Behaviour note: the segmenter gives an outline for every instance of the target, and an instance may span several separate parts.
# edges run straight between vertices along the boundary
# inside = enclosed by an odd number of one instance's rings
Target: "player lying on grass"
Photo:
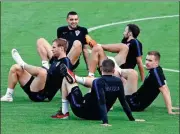
[[[59,39],[55,39],[53,42],[52,49],[52,55],[50,56],[54,57],[54,59],[51,64],[50,68],[48,70],[44,68],[30,65],[24,62],[16,49],[12,49],[12,56],[14,60],[15,60],[17,64],[13,65],[10,70],[9,72],[8,81],[8,87],[5,96],[1,97],[1,101],[13,102],[13,98],[12,96],[16,85],[19,81],[19,83],[24,91],[29,97],[32,101],[40,102],[46,100],[51,101],[54,96],[56,93],[61,87],[63,77],[60,73],[60,66],[62,63],[66,64],[69,69],[72,69],[72,64],[71,60],[67,57],[66,56],[66,51],[68,46],[68,42],[64,39],[60,38]]]
[[[77,117],[89,120],[102,120],[104,125],[109,127],[107,113],[115,102],[117,98],[118,98],[124,110],[130,121],[145,121],[140,119],[135,119],[132,115],[131,111],[125,99],[124,90],[123,85],[121,79],[114,76],[113,77],[114,69],[115,65],[113,61],[109,59],[103,61],[102,66],[102,74],[101,78],[96,79],[94,78],[89,78],[87,82],[91,88],[91,92],[83,96],[81,91],[79,88],[77,83],[70,84],[66,79],[63,79],[62,90],[62,109],[59,110],[57,114],[52,116],[52,118],[59,118],[64,119],[69,117],[68,105],[68,101],[69,101],[71,108],[73,112]],[[65,76],[70,73],[69,72],[64,64],[62,64],[61,73]]]
[[[164,100],[168,113],[169,114],[179,114],[179,111],[177,112],[173,112],[173,110],[178,110],[180,109],[177,107],[173,107],[172,105],[170,92],[168,86],[167,86],[165,77],[162,69],[159,64],[160,58],[160,53],[156,51],[149,51],[146,57],[146,69],[150,71],[149,72],[145,79],[145,80],[138,90],[137,89],[136,87],[130,89],[130,91],[129,92],[129,88],[125,88],[125,91],[126,99],[132,111],[142,111],[148,107],[156,98],[159,94],[161,92],[163,96]],[[77,77],[76,75],[76,81],[79,83],[84,85],[89,78],[90,77]],[[131,82],[126,80],[124,81],[125,85],[131,85]]]
[[[124,37],[122,41],[122,43],[112,44],[101,45],[104,51],[110,51],[108,52],[118,53],[114,58],[119,66],[123,69],[134,69],[136,65],[137,64],[140,74],[142,82],[144,79],[144,69],[142,61],[142,56],[143,54],[142,49],[142,45],[140,41],[137,38],[140,32],[140,28],[137,25],[133,24],[129,24],[125,27],[124,34],[123,32]],[[91,38],[89,37],[87,40],[88,43],[90,41],[93,42]],[[95,72],[92,70],[89,70],[94,72],[90,72],[90,73],[94,73]],[[95,43],[90,46],[96,45],[96,43]]]

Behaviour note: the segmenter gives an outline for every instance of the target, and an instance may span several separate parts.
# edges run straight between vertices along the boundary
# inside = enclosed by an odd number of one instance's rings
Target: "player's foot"
[[[1,97],[1,101],[6,102],[13,102],[13,98],[9,96],[6,95]]]
[[[97,45],[97,42],[94,40],[88,35],[85,36],[87,44],[89,44],[89,45],[91,48]]]
[[[19,64],[23,69],[24,67],[25,62],[24,62],[16,49],[12,49],[11,54],[12,52],[12,56],[16,63]]]
[[[60,109],[56,114],[51,116],[53,118],[64,119],[68,119],[69,117],[69,112],[68,112],[65,114],[64,115]]]
[[[66,79],[70,84],[74,83],[76,81],[75,78],[75,74],[67,68],[65,64],[62,63],[60,66],[60,72]]]

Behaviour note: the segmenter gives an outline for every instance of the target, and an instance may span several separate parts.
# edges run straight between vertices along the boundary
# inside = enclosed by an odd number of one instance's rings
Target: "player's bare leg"
[[[21,57],[16,49],[13,49],[12,52],[12,56],[13,58],[16,62],[18,64],[25,70],[30,74],[33,76],[37,76],[36,77],[33,81],[30,86],[30,90],[33,92],[37,92],[43,89],[44,89],[46,81],[47,73],[48,72],[44,69],[43,68],[30,65],[29,65],[23,61]]]
[[[118,44],[114,44],[106,45],[101,45],[103,49],[103,50],[115,53],[119,53],[114,57],[118,65],[119,66],[125,63],[126,62],[126,58],[129,50],[128,46],[122,43]]]
[[[82,45],[80,41],[76,40],[73,42],[73,43],[72,47],[70,51],[67,56],[70,60],[73,65],[76,63],[79,58],[80,55],[82,51]]]
[[[100,67],[104,59],[107,59],[107,57],[104,52],[101,46],[97,45],[92,48],[90,63],[89,68],[89,76],[93,76],[96,70],[97,65],[99,65],[99,67]]]
[[[121,77],[123,78],[121,78],[123,82],[125,93],[125,95],[131,95],[135,92],[137,91],[138,79],[138,75],[137,71],[136,71],[133,69],[121,69]]]
[[[42,62],[42,66],[43,66],[48,69],[49,69],[49,61],[52,57],[53,55],[52,51],[52,47],[48,42],[48,41],[43,38],[41,38],[37,40],[37,50],[39,55],[40,55]]]
[[[23,86],[30,80],[31,76],[28,72],[22,69],[20,65],[16,64],[14,65],[10,68],[10,69],[8,77],[8,87],[6,93],[2,98],[1,96],[1,101],[13,102],[11,101],[13,101],[13,97],[12,97],[16,84],[19,82],[21,86]]]

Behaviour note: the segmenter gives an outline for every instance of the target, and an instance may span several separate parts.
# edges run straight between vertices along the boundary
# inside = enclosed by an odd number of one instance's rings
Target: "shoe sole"
[[[74,83],[75,81],[75,80],[68,72],[68,70],[65,64],[61,64],[61,69],[60,67],[61,72],[64,72],[62,74],[70,84]]]
[[[15,56],[14,55],[15,52],[19,53],[18,52],[16,49],[12,49],[11,53],[12,55],[12,57],[16,63],[18,63]]]
[[[56,117],[52,117],[52,118],[57,119],[69,119],[69,116],[67,117],[60,118]]]

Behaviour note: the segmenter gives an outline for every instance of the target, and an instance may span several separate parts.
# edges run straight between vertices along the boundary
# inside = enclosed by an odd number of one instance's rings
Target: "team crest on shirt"
[[[78,36],[80,33],[80,31],[78,30],[75,31],[76,36]]]
[[[56,67],[60,64],[60,60],[58,63],[57,61]]]

